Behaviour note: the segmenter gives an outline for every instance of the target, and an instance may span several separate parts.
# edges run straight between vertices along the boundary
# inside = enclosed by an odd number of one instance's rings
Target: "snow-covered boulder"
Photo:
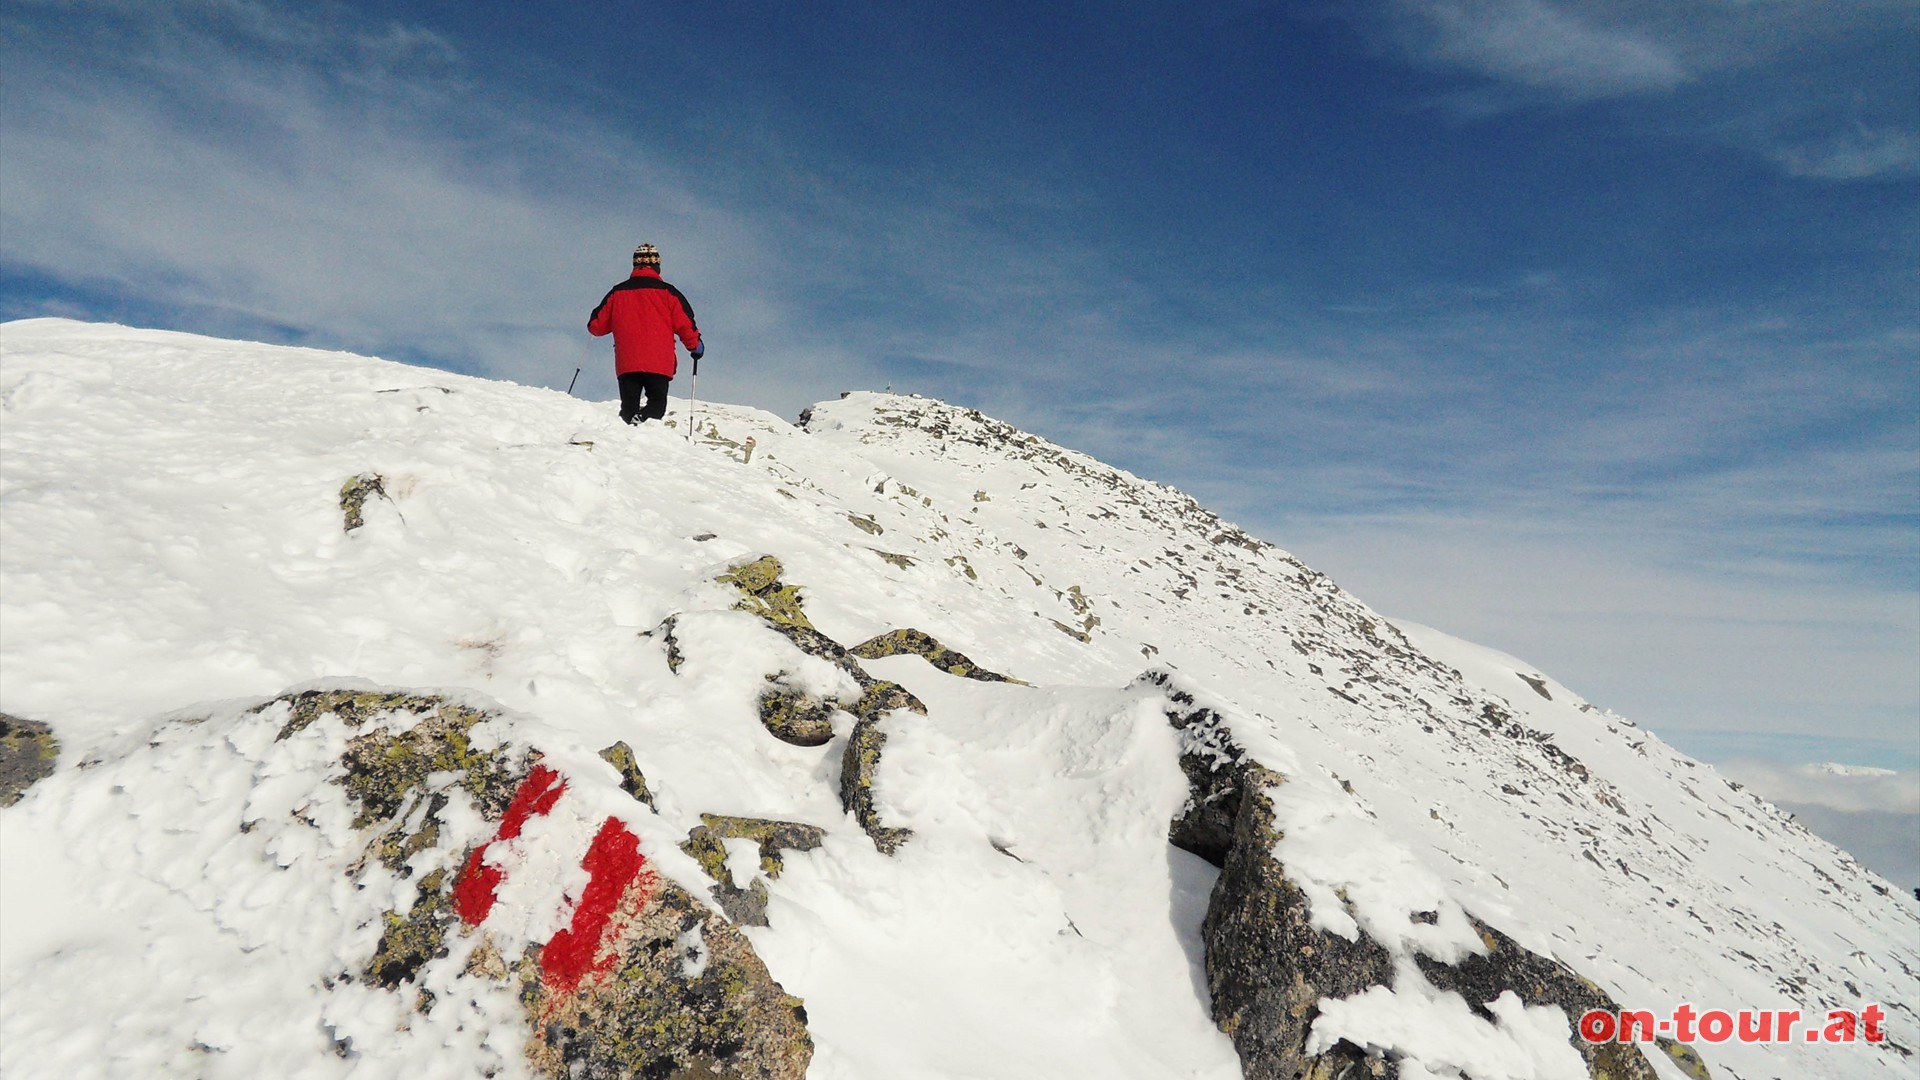
[[[132,859],[141,872],[179,893],[296,993],[259,1007],[289,1027],[327,1033],[326,1043],[292,1051],[353,1057],[373,1048],[392,1061],[394,1045],[468,1046],[473,1075],[492,1075],[517,1056],[537,1075],[559,1078],[704,1075],[754,1080],[799,1080],[812,1051],[801,1001],[784,992],[736,928],[659,869],[630,826],[651,811],[622,786],[636,773],[581,754],[560,762],[516,741],[501,711],[470,698],[336,682],[298,689],[251,707],[219,706],[178,715],[119,753],[100,754],[55,779],[71,803],[95,808],[89,834],[114,847],[122,816],[154,824],[154,837],[135,841]],[[231,1055],[241,1047],[201,1038],[146,1075],[196,1075],[195,1057]],[[14,1037],[47,1038],[58,1033],[15,1029]]]
[[[1166,671],[1149,671],[1135,685],[1159,687],[1167,696],[1167,717],[1181,736],[1181,764],[1191,795],[1169,827],[1169,841],[1221,867],[1203,923],[1207,979],[1215,1019],[1234,1041],[1248,1080],[1331,1080],[1336,1077],[1454,1075],[1497,1080],[1655,1080],[1656,1074],[1634,1044],[1584,1042],[1575,1033],[1576,1020],[1589,1009],[1619,1010],[1606,994],[1553,958],[1533,953],[1432,890],[1433,909],[1405,911],[1404,897],[1421,895],[1422,877],[1404,851],[1355,817],[1327,812],[1330,799],[1284,797],[1289,777],[1257,760],[1235,739],[1232,722]],[[1307,826],[1290,847],[1276,799],[1296,811],[1289,824]]]

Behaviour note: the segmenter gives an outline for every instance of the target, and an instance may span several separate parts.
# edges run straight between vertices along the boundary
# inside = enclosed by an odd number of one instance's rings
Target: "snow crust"
[[[809,1012],[815,1078],[1239,1077],[1233,1048],[1209,1019],[1199,927],[1215,872],[1165,841],[1186,792],[1159,696],[1128,685],[1146,667],[1171,669],[1229,718],[1234,741],[1289,778],[1271,792],[1284,836],[1276,848],[1330,932],[1372,934],[1409,962],[1394,987],[1322,1004],[1317,1038],[1345,1037],[1400,1058],[1402,1076],[1569,1076],[1559,1011],[1448,999],[1420,981],[1413,954],[1451,960],[1479,948],[1467,911],[1569,964],[1632,1009],[1886,1006],[1895,1040],[1919,1049],[1920,906],[1754,797],[1519,661],[1418,627],[1395,627],[1323,577],[1170,491],[967,411],[919,399],[861,393],[816,407],[804,429],[757,410],[701,403],[700,429],[620,426],[610,405],[361,357],[51,319],[0,328],[0,710],[52,724],[64,744],[58,772],[0,815],[0,1072],[8,1076],[524,1076],[518,1004],[506,990],[414,1014],[410,995],[338,980],[373,953],[381,913],[410,901],[404,880],[351,889],[342,870],[359,844],[343,793],[327,781],[345,735],[324,723],[282,744],[247,708],[316,679],[442,692],[503,711],[491,735],[539,746],[564,775],[598,777],[487,857],[513,863],[490,929],[532,941],[562,925],[579,890],[589,824],[619,814],[657,869],[705,898],[709,880],[676,846],[706,811],[824,825],[821,848],[787,854],[754,948]],[[835,797],[845,728],[824,748],[794,748],[768,736],[754,710],[767,675],[841,701],[855,688],[743,611],[714,580],[732,561],[777,554],[817,626],[843,644],[910,626],[1027,685],[958,680],[911,656],[866,663],[925,702],[928,716],[891,719],[876,795],[882,819],[915,831],[895,858],[878,855]],[[1912,1059],[1865,1045],[1705,1046],[1715,1070],[1747,1077],[1912,1076]],[[633,746],[660,813],[624,801],[596,750],[620,739]],[[384,480],[359,529],[342,529],[341,483],[374,472]],[[480,844],[485,823],[456,802],[448,828]],[[653,629],[671,614],[683,663],[675,674]],[[758,859],[728,851],[744,888]]]

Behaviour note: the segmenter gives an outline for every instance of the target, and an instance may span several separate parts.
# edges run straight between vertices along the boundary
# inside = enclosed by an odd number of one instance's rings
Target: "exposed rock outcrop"
[[[824,659],[848,674],[860,688],[860,698],[843,708],[856,718],[843,755],[840,790],[842,804],[883,853],[892,854],[911,834],[910,830],[882,824],[875,806],[873,789],[886,738],[881,722],[888,715],[902,709],[924,715],[927,708],[902,686],[870,676],[850,651],[814,627],[805,614],[798,587],[781,581],[782,564],[771,555],[734,565],[716,580],[737,587],[744,597],[735,607],[756,615],[807,654]]]
[[[367,500],[374,497],[388,498],[383,477],[371,472],[352,477],[343,483],[339,495],[339,504],[343,518],[343,532],[351,533],[365,524],[364,510]]]
[[[919,655],[937,669],[949,674],[979,681],[1025,683],[982,667],[962,653],[947,647],[931,635],[913,628],[901,628],[878,635],[850,649],[854,656],[866,659],[876,659],[899,655]]]
[[[768,879],[778,879],[784,869],[783,850],[811,851],[819,847],[826,833],[820,827],[799,823],[764,819],[701,814],[703,824],[693,829],[680,848],[696,860],[715,882],[711,894],[735,924],[768,926],[766,909],[769,897],[765,881],[757,877],[744,889],[736,881],[727,863],[726,839],[750,840],[758,846],[760,871]]]
[[[48,724],[0,713],[0,807],[12,806],[19,801],[33,784],[53,773],[60,747]]]
[[[1188,778],[1190,796],[1170,825],[1169,841],[1221,867],[1202,928],[1214,1021],[1232,1038],[1247,1080],[1314,1080],[1398,1076],[1398,1065],[1342,1038],[1327,1046],[1313,1034],[1323,1003],[1394,986],[1397,976],[1394,952],[1362,931],[1350,937],[1314,927],[1310,900],[1275,853],[1282,836],[1269,793],[1288,781],[1254,759],[1235,741],[1225,717],[1199,703],[1164,671],[1143,674],[1135,685],[1154,685],[1167,695],[1166,716],[1181,735],[1181,766]],[[1580,1054],[1594,1080],[1656,1080],[1639,1047],[1628,1043],[1589,1044],[1572,1035],[1572,1026],[1586,1009],[1619,1009],[1606,994],[1556,960],[1528,951],[1499,931],[1469,916],[1486,949],[1450,965],[1420,954],[1412,959],[1434,989],[1458,993],[1481,1019],[1493,1019],[1485,1005],[1511,992],[1526,1006],[1557,1006],[1568,1017],[1570,1046]]]
[[[641,903],[633,905],[632,921],[621,926],[606,976],[578,991],[545,975],[545,954],[519,964],[528,1013],[539,1018],[528,1058],[543,1075],[570,1080],[624,1080],[641,1077],[729,1080],[802,1080],[813,1052],[804,1005],[775,982],[743,936],[679,886],[664,882]]]
[[[1233,1040],[1248,1080],[1330,1080],[1333,1076],[1386,1076],[1360,1049],[1344,1042],[1320,1054],[1306,1050],[1322,997],[1344,998],[1392,981],[1392,957],[1386,949],[1363,936],[1356,941],[1312,928],[1309,901],[1270,852],[1275,840],[1271,807],[1263,788],[1283,782],[1279,774],[1247,761],[1234,769],[1244,786],[1233,801],[1239,808],[1227,855],[1203,924],[1208,984],[1215,1021]]]
[[[527,1056],[537,1073],[554,1078],[709,1077],[736,1080],[801,1080],[813,1051],[803,1006],[776,983],[737,929],[651,866],[637,839],[617,817],[605,817],[580,863],[589,876],[564,929],[508,957],[487,927],[508,871],[488,854],[495,844],[514,844],[529,821],[551,813],[571,783],[590,781],[562,775],[545,764],[541,752],[477,737],[474,729],[493,714],[445,698],[377,690],[317,690],[288,695],[255,710],[287,714],[278,738],[289,739],[330,715],[349,730],[339,780],[355,808],[354,827],[372,835],[364,856],[348,872],[357,882],[377,863],[404,879],[420,864],[435,866],[416,881],[416,896],[406,911],[388,911],[378,947],[356,974],[366,982],[397,992],[414,983],[413,1009],[428,1014],[437,1004],[424,970],[452,955],[457,940],[466,959],[456,978],[513,984],[532,1027]],[[447,808],[462,792],[493,830],[492,840],[456,851],[442,838]],[[618,742],[602,754],[622,775],[622,789],[643,803],[651,796],[628,747]],[[796,825],[792,831],[769,830],[761,843],[799,849],[819,840]]]
[[[777,738],[792,745],[807,747],[823,745],[833,738],[833,715],[841,709],[838,703],[820,698],[792,684],[783,673],[768,676],[768,688],[761,693],[757,706],[762,724]]]
[[[618,741],[599,752],[599,756],[621,772],[621,789],[638,801],[657,811],[653,794],[628,744],[623,741]]]

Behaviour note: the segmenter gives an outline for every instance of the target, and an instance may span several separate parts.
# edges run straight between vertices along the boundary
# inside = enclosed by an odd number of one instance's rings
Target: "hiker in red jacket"
[[[632,276],[612,288],[590,315],[587,327],[592,336],[614,335],[616,371],[621,395],[621,419],[630,425],[665,416],[668,386],[678,367],[674,341],[676,334],[696,362],[703,356],[704,348],[690,305],[678,289],[660,278],[660,254],[653,244],[642,244],[634,251]],[[643,390],[647,401],[640,405]]]

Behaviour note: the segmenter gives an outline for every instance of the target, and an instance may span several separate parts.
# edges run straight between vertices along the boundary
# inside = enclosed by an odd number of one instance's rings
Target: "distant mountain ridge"
[[[1176,492],[967,409],[923,398],[860,392],[811,407],[796,426],[754,409],[703,403],[691,445],[678,401],[672,427],[622,428],[604,404],[357,357],[47,319],[0,327],[5,549],[0,707],[62,739],[58,768],[0,816],[7,876],[101,895],[62,913],[9,892],[0,1043],[9,1075],[84,1075],[107,1066],[331,1076],[368,1057],[396,1068],[452,1046],[488,1075],[603,1067],[611,1038],[572,996],[618,964],[555,985],[529,967],[589,907],[593,858],[537,846],[627,834],[659,889],[621,877],[601,953],[633,948],[667,896],[690,941],[748,942],[776,986],[753,991],[780,1026],[791,994],[811,1044],[762,1040],[750,1066],[706,1027],[682,1041],[716,1075],[901,1076],[1265,1076],[1286,1054],[1398,1076],[1684,1075],[1688,1064],[1648,1046],[1644,1063],[1550,1036],[1590,1000],[1644,1010],[1886,1007],[1887,1044],[1697,1043],[1715,1077],[1910,1075],[1920,1043],[1920,906],[1778,811],[1522,662],[1424,628],[1393,625],[1319,573]],[[192,842],[102,785],[134,790],[183,777],[205,806],[311,803],[313,824],[274,818],[273,842],[316,852],[279,880],[273,858]],[[300,694],[346,694],[344,678],[400,696],[357,721],[335,709],[281,741],[249,726]],[[352,749],[374,738],[418,745],[429,763],[371,818]],[[410,735],[446,701],[508,756],[455,769]],[[311,873],[282,888],[325,917],[304,952],[280,941],[244,894]],[[1359,950],[1308,996],[1265,981],[1301,951],[1336,951]],[[464,922],[452,901],[462,881],[497,863],[504,914]],[[507,831],[515,796],[544,767],[571,793]],[[706,956],[691,944],[676,966],[644,968],[645,985],[699,984]],[[270,1019],[243,1021],[237,1001],[193,989],[206,979],[266,994]],[[566,1003],[570,1034],[515,1018],[519,999]],[[265,1057],[257,1042],[325,1027],[318,1053]],[[273,973],[219,951],[234,933],[285,962]],[[382,903],[327,904],[347,867]],[[1284,881],[1295,923],[1245,913]],[[246,764],[252,752],[305,762],[295,775]],[[378,834],[398,845],[384,862],[350,854]],[[145,982],[126,973],[166,962],[186,973]],[[184,967],[163,939],[208,943]],[[216,865],[237,892],[192,884]]]

